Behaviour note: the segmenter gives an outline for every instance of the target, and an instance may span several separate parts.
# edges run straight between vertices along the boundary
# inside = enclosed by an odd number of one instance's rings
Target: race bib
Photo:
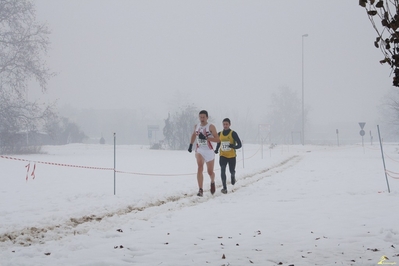
[[[229,141],[222,141],[221,144],[221,150],[224,151],[229,151],[232,149],[229,147],[230,143]]]
[[[197,144],[200,146],[207,146],[208,145],[207,140],[201,139],[200,140],[197,136]]]

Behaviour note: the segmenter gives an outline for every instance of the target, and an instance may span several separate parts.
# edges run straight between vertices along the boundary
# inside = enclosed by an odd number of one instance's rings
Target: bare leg
[[[210,191],[212,195],[214,194],[216,189],[215,186],[215,174],[213,170],[214,168],[214,160],[207,162],[207,169],[208,175],[209,175],[211,180],[211,184]]]
[[[199,188],[203,189],[203,174],[204,160],[201,154],[197,153],[195,154],[196,158],[198,167],[197,174],[197,180]]]
[[[214,164],[214,160],[213,160],[211,161],[210,161],[206,163],[207,165],[207,170],[209,177],[210,175],[211,183],[212,183],[216,182],[215,181]]]

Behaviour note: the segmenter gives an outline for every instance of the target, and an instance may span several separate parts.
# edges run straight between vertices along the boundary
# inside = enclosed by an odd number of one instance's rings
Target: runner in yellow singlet
[[[221,192],[226,195],[227,191],[226,178],[226,169],[228,163],[229,169],[231,176],[231,183],[233,186],[236,182],[235,174],[236,158],[236,150],[242,147],[241,141],[238,135],[235,131],[231,130],[230,127],[231,123],[229,118],[225,118],[223,121],[223,131],[218,133],[220,139],[214,152],[217,154],[220,148],[220,155],[219,162],[221,169],[221,178],[223,186]]]

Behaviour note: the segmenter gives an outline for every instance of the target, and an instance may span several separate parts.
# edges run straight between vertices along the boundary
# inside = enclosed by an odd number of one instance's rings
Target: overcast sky
[[[36,0],[38,20],[47,22],[51,30],[51,49],[47,61],[50,68],[59,74],[49,82],[48,99],[57,99],[60,106],[67,104],[77,108],[125,108],[147,110],[164,118],[171,109],[170,102],[176,102],[176,91],[184,94],[184,102],[193,103],[200,109],[207,109],[211,115],[226,116],[246,113],[260,121],[269,106],[271,93],[285,86],[297,91],[300,98],[302,89],[302,34],[309,34],[304,40],[304,72],[305,104],[309,111],[309,118],[312,123],[377,122],[377,107],[392,85],[389,66],[378,64],[383,54],[372,45],[376,35],[366,15],[365,10],[358,5],[358,1],[339,0],[233,1],[143,1],[121,0]]]

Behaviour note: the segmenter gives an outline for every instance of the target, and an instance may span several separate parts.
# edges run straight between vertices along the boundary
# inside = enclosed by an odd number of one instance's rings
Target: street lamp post
[[[306,144],[305,143],[305,131],[304,127],[305,123],[304,106],[304,37],[308,37],[308,34],[303,34],[302,37],[302,135],[301,133],[302,141],[302,145]]]

